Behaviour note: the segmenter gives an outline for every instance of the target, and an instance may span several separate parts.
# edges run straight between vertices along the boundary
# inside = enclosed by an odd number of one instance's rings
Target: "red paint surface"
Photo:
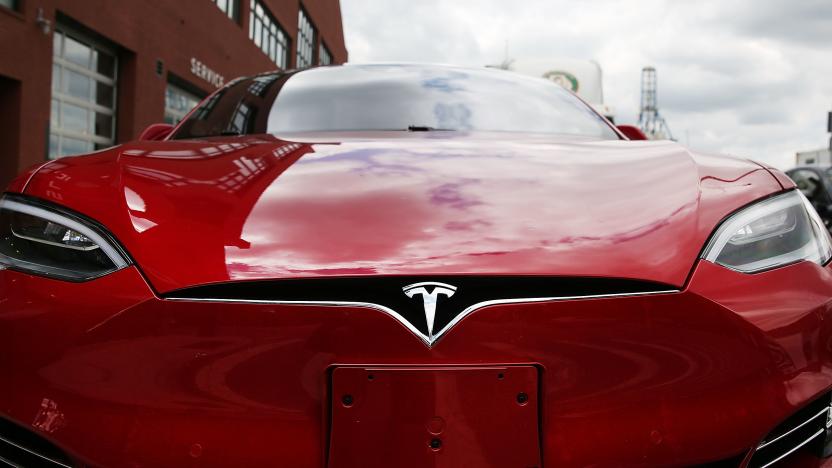
[[[243,279],[353,275],[508,274],[609,276],[650,280],[681,287],[715,225],[732,210],[781,189],[775,179],[760,166],[741,160],[690,155],[683,147],[668,142],[586,141],[546,138],[518,138],[508,142],[500,135],[462,137],[420,136],[395,139],[345,139],[339,143],[289,144],[272,138],[202,142],[145,142],[82,158],[65,158],[46,167],[30,184],[26,192],[85,213],[108,227],[136,260],[156,290],[162,292],[198,284]]]
[[[31,178],[43,167],[50,162],[43,162],[31,166],[16,176],[6,188],[6,191],[11,192],[22,193]]]
[[[652,465],[683,465],[738,455],[756,445],[777,423],[832,385],[830,366],[832,271],[807,262],[756,275],[744,275],[701,262],[686,290],[675,294],[626,298],[494,306],[472,313],[431,350],[394,319],[378,311],[363,308],[171,302],[152,298],[132,268],[91,283],[62,283],[60,302],[45,294],[31,294],[27,304],[0,302],[0,328],[3,334],[2,372],[13,385],[0,386],[3,414],[25,424],[35,420],[44,398],[54,402],[65,423],[47,436],[90,461],[105,466],[189,466],[270,465],[279,459],[284,466],[319,467],[326,463],[329,432],[330,370],[333,366],[382,366],[537,365],[541,368],[539,404],[544,466],[648,463]],[[0,283],[4,291],[52,291],[54,281],[3,270]],[[107,305],[90,289],[93,284],[114,292]],[[190,456],[196,443],[203,449],[198,460]],[[396,466],[419,466],[397,459]],[[500,444],[491,437],[483,444]]]
[[[634,141],[648,140],[647,136],[644,133],[639,127],[632,125],[618,125],[615,127],[629,139],[629,140]]]
[[[363,274],[500,273],[561,275],[584,274],[650,279],[680,286],[681,292],[663,295],[491,306],[472,312],[431,349],[390,316],[370,308],[177,302],[158,299],[135,267],[86,283],[67,283],[0,270],[0,376],[14,385],[0,385],[0,413],[41,433],[91,465],[114,467],[367,466],[367,459],[333,459],[333,391],[345,381],[333,379],[333,367],[476,367],[535,366],[539,383],[536,396],[542,466],[678,466],[747,454],[777,424],[832,386],[832,269],[803,263],[748,276],[695,259],[716,224],[733,210],[781,188],[768,171],[745,161],[692,155],[672,144],[527,140],[508,143],[493,137],[450,138],[424,136],[371,142],[355,140],[291,145],[273,139],[182,143],[144,143],[90,156],[57,161],[39,171],[26,193],[65,205],[99,220],[122,241],[157,290],[231,279]],[[496,432],[435,415],[489,447],[503,443]],[[424,466],[420,458],[387,460],[389,466]],[[460,408],[488,402],[453,402],[451,393],[435,399]],[[432,403],[428,394],[408,412]],[[496,461],[480,460],[475,466],[499,466]]]

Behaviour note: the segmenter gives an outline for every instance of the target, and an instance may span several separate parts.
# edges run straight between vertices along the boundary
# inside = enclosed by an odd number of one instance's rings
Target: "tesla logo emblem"
[[[457,288],[448,284],[436,282],[422,282],[404,286],[403,291],[407,297],[412,298],[417,295],[422,296],[424,309],[428,330],[428,337],[429,341],[433,342],[433,330],[436,312],[437,300],[440,294],[449,298],[453,296]]]

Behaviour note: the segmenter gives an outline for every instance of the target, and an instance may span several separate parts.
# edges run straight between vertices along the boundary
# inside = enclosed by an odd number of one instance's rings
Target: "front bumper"
[[[0,413],[62,447],[75,460],[97,466],[270,466],[321,467],[331,463],[331,370],[340,366],[410,367],[533,366],[539,370],[539,452],[544,466],[683,466],[723,460],[745,460],[772,429],[832,388],[832,269],[803,263],[755,275],[742,275],[705,262],[699,264],[684,291],[672,294],[485,307],[467,317],[430,349],[398,322],[378,311],[359,307],[216,303],[162,300],[154,296],[136,269],[130,268],[88,283],[66,283],[0,270],[0,370],[7,385],[0,385]],[[337,466],[408,466],[408,460],[381,460],[369,453],[364,460],[340,460]],[[485,436],[470,426],[471,437],[487,437],[481,444],[501,444],[492,430]]]

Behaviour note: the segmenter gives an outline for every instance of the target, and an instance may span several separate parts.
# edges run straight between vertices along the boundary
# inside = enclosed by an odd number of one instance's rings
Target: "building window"
[[[270,75],[261,76],[254,78],[248,88],[248,92],[253,95],[263,97],[269,88],[271,84],[277,79],[278,75],[272,74],[268,74]]]
[[[240,0],[211,0],[215,5],[231,19],[237,22],[238,15],[238,11],[237,2]]]
[[[222,95],[224,94],[225,90],[220,90],[214,94],[203,103],[196,111],[191,119],[203,120],[207,118],[211,113],[214,107]]]
[[[14,10],[16,10],[17,6],[17,0],[0,0],[0,6],[8,8]]]
[[[182,120],[188,112],[194,108],[201,101],[200,97],[173,84],[168,83],[165,95],[165,109],[164,122],[172,124],[176,124]]]
[[[322,43],[321,44],[319,50],[319,65],[325,66],[332,64],[332,58],[330,53],[327,47]]]
[[[228,126],[226,131],[229,133],[243,135],[251,133],[252,118],[253,114],[252,109],[247,104],[240,102],[237,106],[232,117],[232,119]]]
[[[263,5],[260,0],[251,0],[251,8],[249,28],[249,35],[256,45],[275,63],[282,69],[287,69],[287,64],[289,45],[288,36],[268,11]]]
[[[299,11],[297,49],[297,68],[303,68],[308,67],[313,65],[313,55],[315,40],[315,30],[304,11],[301,8]]]
[[[68,34],[60,29],[55,29],[53,40],[52,93],[49,146],[49,157],[53,159],[65,155],[82,153],[108,147],[114,144],[117,72],[117,58],[113,51],[73,34]]]

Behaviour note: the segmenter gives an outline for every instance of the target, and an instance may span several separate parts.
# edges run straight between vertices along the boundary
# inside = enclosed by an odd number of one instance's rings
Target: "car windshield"
[[[577,135],[603,139],[619,139],[610,126],[588,106],[560,86],[546,80],[526,77],[502,70],[458,68],[443,66],[407,65],[348,65],[312,69],[299,72],[266,74],[235,81],[201,104],[179,128],[173,138],[180,139],[214,136],[271,133],[377,131],[461,131],[512,132]]]

